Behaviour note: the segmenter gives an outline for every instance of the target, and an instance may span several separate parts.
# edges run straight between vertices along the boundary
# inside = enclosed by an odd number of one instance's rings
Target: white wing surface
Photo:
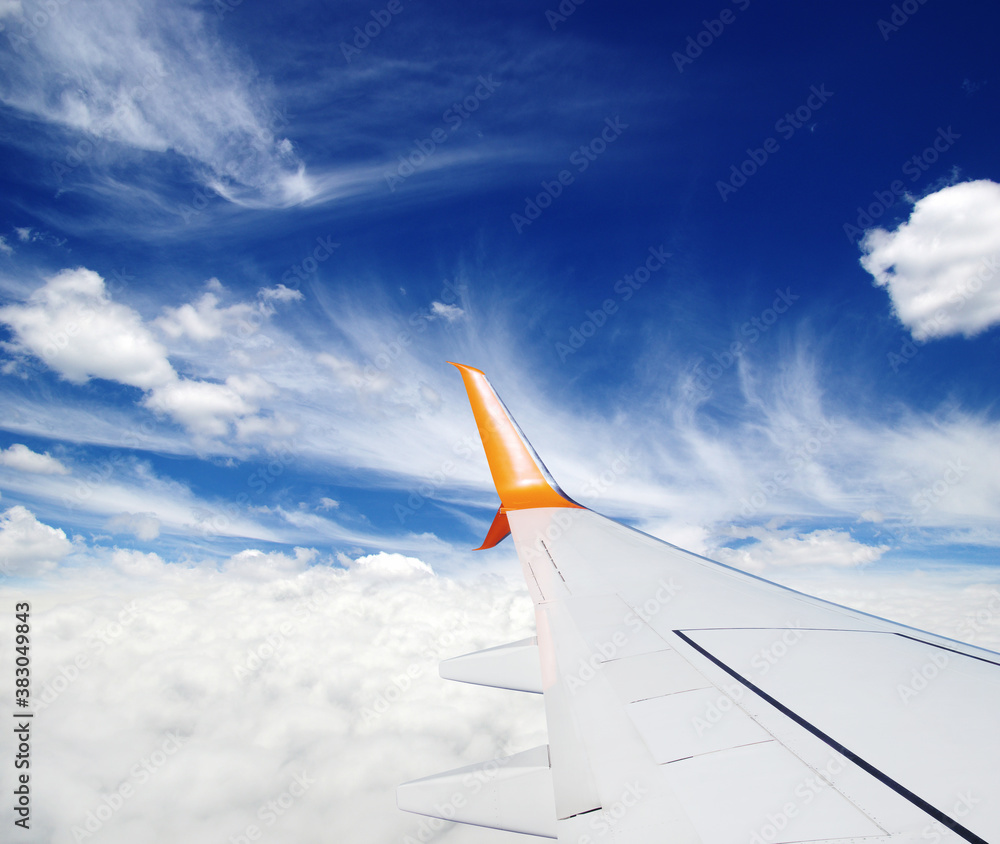
[[[399,786],[398,805],[408,811],[576,844],[789,844],[793,842],[1000,842],[1000,655],[810,597],[687,552],[596,514],[572,501],[556,486],[480,371],[460,366],[502,504],[484,548],[511,532],[536,609],[537,638],[446,661],[441,674],[451,679],[544,694],[549,745]]]

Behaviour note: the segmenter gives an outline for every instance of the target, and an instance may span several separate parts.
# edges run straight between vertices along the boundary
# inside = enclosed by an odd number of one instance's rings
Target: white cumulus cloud
[[[269,579],[280,576],[293,576],[303,572],[318,558],[315,549],[295,547],[292,556],[279,552],[265,552],[255,549],[249,549],[238,553],[229,559],[224,567],[226,571],[244,578]]]
[[[15,443],[5,450],[0,450],[0,465],[4,465],[17,470],[37,474],[69,474],[70,470],[57,459],[50,456],[47,452],[43,454],[36,453],[23,444]]]
[[[275,389],[255,372],[228,375],[222,382],[181,377],[168,359],[168,349],[158,341],[139,313],[126,305],[112,300],[101,275],[82,267],[60,271],[30,296],[27,302],[0,308],[0,321],[12,328],[18,347],[42,360],[65,379],[80,385],[96,377],[139,388],[146,393],[142,402],[147,408],[166,415],[200,437],[226,437],[234,424],[252,431],[255,426],[246,424],[258,410],[258,402],[275,394]],[[167,309],[154,324],[174,341],[186,335],[197,341],[213,340],[257,312],[257,326],[266,318],[257,305],[238,304],[220,309],[216,292],[207,292],[195,303]]]
[[[398,554],[383,552],[362,557],[348,563],[353,571],[381,578],[409,578],[427,576],[433,576],[434,572],[431,567],[419,559]]]
[[[252,306],[242,303],[223,308],[219,307],[219,298],[214,292],[205,292],[195,303],[186,303],[178,307],[165,307],[163,315],[153,322],[164,334],[174,339],[187,336],[196,341],[206,341],[220,338],[224,331],[234,329],[241,320],[246,320],[253,310]]]
[[[168,415],[193,431],[211,436],[224,437],[229,430],[228,420],[251,413],[254,409],[232,385],[185,379],[178,379],[152,392],[143,403],[151,409]]]
[[[23,506],[17,505],[5,511],[0,518],[0,559],[6,567],[5,574],[36,575],[50,570],[71,551],[72,547],[63,530],[51,527],[38,521],[32,512]]]
[[[868,232],[862,242],[862,265],[875,279],[876,284],[887,288],[895,313],[915,338],[923,340],[960,334],[971,337],[1000,322],[1000,184],[984,179],[950,186],[925,197],[915,204],[909,219],[892,232],[879,228]]]
[[[0,308],[0,319],[12,327],[20,344],[69,381],[81,384],[94,377],[107,379],[143,389],[150,389],[168,383],[176,377],[167,357],[166,348],[154,338],[138,313],[129,307],[111,300],[102,278],[96,272],[80,267],[59,272],[33,293],[27,303]]]

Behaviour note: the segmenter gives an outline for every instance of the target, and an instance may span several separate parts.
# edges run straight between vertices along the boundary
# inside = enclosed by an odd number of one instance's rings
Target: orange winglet
[[[496,515],[481,546],[475,550],[482,550],[494,547],[507,537],[511,532],[506,512],[501,505]]]
[[[506,523],[506,512],[513,510],[556,507],[585,509],[567,497],[551,477],[508,413],[483,372],[472,367],[448,361],[460,370],[470,401],[496,488],[501,500],[501,509],[490,530],[492,535],[502,514]]]

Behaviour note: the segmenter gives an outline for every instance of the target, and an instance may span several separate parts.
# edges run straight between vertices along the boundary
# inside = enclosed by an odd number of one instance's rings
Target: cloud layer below
[[[34,840],[76,844],[92,832],[102,842],[166,841],[227,842],[254,824],[275,840],[383,842],[418,834],[422,819],[395,810],[394,788],[400,781],[545,743],[540,698],[442,681],[436,672],[439,659],[532,635],[533,615],[525,590],[486,575],[463,582],[440,577],[419,559],[383,553],[331,565],[304,548],[290,554],[242,551],[219,570],[165,565],[156,555],[118,550],[101,569],[91,567],[56,579],[44,593],[31,593],[35,718],[32,770],[40,791],[31,822]],[[281,797],[299,777],[295,801]],[[12,671],[5,653],[0,670]]]
[[[32,823],[37,839],[59,844],[91,840],[106,842],[187,841],[197,844],[231,840],[256,825],[269,840],[332,840],[379,844],[439,830],[394,808],[394,788],[403,781],[545,743],[546,739],[540,698],[444,681],[437,674],[438,660],[532,635],[533,612],[524,587],[487,573],[461,579],[442,577],[417,558],[381,553],[331,564],[305,548],[286,554],[244,550],[220,567],[168,565],[156,555],[119,549],[101,562],[53,578],[43,592],[4,588],[6,603],[26,597],[32,601],[35,718],[32,771],[40,788]],[[1000,584],[969,573],[915,575],[904,585],[863,573],[826,581],[822,596],[988,647],[1000,645]],[[446,839],[464,844],[502,840],[481,830],[457,828]],[[0,654],[0,670],[10,677],[10,653]],[[808,577],[787,585],[809,588]]]

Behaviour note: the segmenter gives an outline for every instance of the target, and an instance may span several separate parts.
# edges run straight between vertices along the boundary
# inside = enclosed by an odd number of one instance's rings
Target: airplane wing
[[[791,842],[967,842],[1000,844],[1000,655],[817,599],[696,555],[596,514],[573,501],[556,485],[481,371],[457,364],[464,380],[501,503],[484,548],[511,533],[536,610],[537,637],[444,661],[440,673],[450,679],[544,695],[548,745],[401,785],[396,794],[401,810],[576,844],[787,844]]]

